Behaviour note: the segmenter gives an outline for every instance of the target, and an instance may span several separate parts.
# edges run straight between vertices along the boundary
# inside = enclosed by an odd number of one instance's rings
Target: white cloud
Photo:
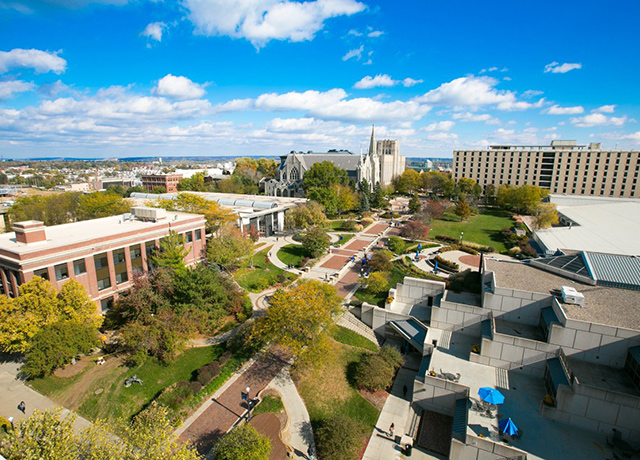
[[[12,98],[17,93],[32,91],[36,87],[33,83],[20,80],[16,80],[14,81],[0,81],[0,100]]]
[[[544,94],[544,92],[543,91],[535,90],[527,90],[522,93],[522,97],[529,99]]]
[[[583,64],[579,63],[565,63],[561,64],[555,61],[546,65],[544,69],[544,73],[566,73],[572,70],[581,69]]]
[[[592,112],[609,113],[613,113],[615,109],[616,106],[614,105],[604,105],[600,107],[593,110],[592,111]]]
[[[385,32],[376,30],[376,31],[369,32],[367,35],[369,36],[367,37],[375,38],[379,37],[384,34],[384,33]]]
[[[584,108],[581,106],[562,107],[556,104],[542,112],[551,115],[569,115],[580,114],[584,112]]]
[[[204,88],[200,85],[183,76],[174,76],[169,74],[159,80],[158,84],[154,91],[157,95],[170,97],[176,99],[197,99],[201,97],[205,94]]]
[[[32,49],[17,49],[6,52],[0,51],[0,74],[16,68],[33,68],[38,73],[53,72],[57,74],[63,73],[66,69],[67,61],[57,55],[60,52],[51,52]]]
[[[608,117],[601,113],[595,113],[586,115],[582,117],[571,118],[571,122],[574,126],[581,127],[589,127],[611,125],[616,126],[620,126],[624,125],[627,120],[627,116],[621,117]]]
[[[359,81],[354,84],[354,88],[359,89],[368,89],[376,87],[390,87],[401,84],[406,87],[410,87],[420,83],[424,80],[418,80],[410,78],[406,78],[402,80],[395,80],[386,74],[379,74],[374,77],[366,76]]]
[[[302,93],[298,92],[291,92],[283,94],[270,93],[259,96],[255,101],[254,105],[256,109],[270,111],[302,111],[311,116],[326,120],[361,121],[401,121],[409,119],[417,120],[429,111],[430,107],[419,104],[414,101],[403,101],[383,102],[369,98],[361,98],[347,99],[347,93],[341,89],[332,89],[325,92],[310,90]]]
[[[506,81],[512,81],[512,78],[510,77],[503,77],[503,80]]]
[[[539,107],[543,104],[543,99],[533,103],[518,101],[514,92],[505,90],[499,90],[495,88],[499,82],[495,79],[490,77],[476,77],[470,76],[458,78],[443,84],[420,97],[416,98],[417,101],[433,105],[441,105],[455,107],[467,107],[478,108],[484,106],[494,106],[499,110],[524,110]]]
[[[410,87],[414,86],[423,82],[423,80],[421,79],[404,78],[406,79],[402,80],[402,85],[406,87]]]
[[[458,139],[458,135],[454,133],[442,132],[434,132],[436,133],[431,133],[426,136],[426,140],[427,139],[431,141],[449,141],[456,140]]]
[[[353,58],[356,58],[356,60],[360,60],[363,52],[364,50],[364,45],[361,45],[359,48],[353,49],[347,52],[342,58],[343,62]]]
[[[534,145],[539,144],[543,141],[538,138],[535,131],[530,130],[526,130],[523,132],[518,132],[513,129],[499,128],[487,136],[489,139],[502,144],[517,144]]]
[[[194,25],[197,33],[208,36],[227,36],[247,39],[256,47],[262,47],[271,40],[289,40],[295,42],[312,40],[317,32],[323,29],[325,20],[332,17],[353,15],[364,10],[367,6],[355,0],[319,0],[303,2],[297,2],[286,0],[185,0],[183,4],[188,11],[189,18]]]
[[[390,87],[395,85],[399,82],[392,79],[389,75],[383,74],[379,74],[374,77],[366,76],[359,81],[355,83],[353,87],[357,89],[368,89],[376,87]]]
[[[348,35],[356,36],[358,37],[363,35],[363,33],[356,30],[355,29],[351,29],[350,31],[349,29]]]
[[[496,118],[489,114],[475,114],[471,112],[460,112],[458,113],[454,113],[452,116],[453,119],[458,120],[462,122],[483,122],[488,125],[496,124],[500,124],[500,120]]]
[[[154,40],[161,42],[163,33],[167,26],[164,22],[152,22],[154,23],[149,23],[141,33],[141,35]]]
[[[637,132],[625,134],[627,133],[612,132],[614,133],[605,133],[599,134],[599,137],[616,140],[629,140],[634,141],[640,143],[640,131],[635,131]]]
[[[421,129],[422,130],[429,132],[440,131],[449,131],[455,126],[455,122],[447,120],[447,121],[436,122],[432,123]]]

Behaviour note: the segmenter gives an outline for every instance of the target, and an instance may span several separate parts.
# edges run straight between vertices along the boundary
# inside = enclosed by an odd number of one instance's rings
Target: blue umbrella
[[[497,389],[489,387],[480,388],[478,393],[481,399],[486,402],[490,404],[496,405],[504,403],[505,397]]]
[[[507,434],[511,436],[517,435],[518,431],[518,430],[511,418],[507,418],[509,419],[501,421],[499,423],[499,427],[502,432]]]

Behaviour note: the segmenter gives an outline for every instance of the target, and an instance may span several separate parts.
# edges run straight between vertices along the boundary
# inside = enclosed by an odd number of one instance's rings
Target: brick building
[[[165,189],[165,193],[173,193],[178,191],[177,187],[178,183],[183,177],[181,174],[170,174],[158,175],[155,174],[151,175],[145,175],[141,177],[142,186],[146,188],[148,192],[152,192],[154,188],[158,187],[162,187]]]
[[[100,305],[102,313],[107,309],[119,293],[130,288],[134,274],[148,272],[150,263],[149,255],[172,230],[183,236],[188,252],[184,259],[187,266],[202,260],[205,243],[205,218],[201,215],[166,211],[162,209],[135,207],[130,214],[46,227],[39,220],[14,223],[14,232],[0,235],[0,292],[12,298],[19,295],[17,287],[36,276],[48,279],[58,289],[71,277],[84,285],[90,297]]]

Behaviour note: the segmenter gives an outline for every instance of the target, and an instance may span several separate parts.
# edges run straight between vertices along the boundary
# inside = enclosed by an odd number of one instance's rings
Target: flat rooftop
[[[260,195],[231,194],[208,192],[198,192],[186,191],[182,193],[187,193],[200,196],[208,200],[216,202],[222,206],[229,209],[243,217],[247,217],[255,213],[276,209],[287,209],[307,202],[306,198],[292,197],[280,197]],[[175,199],[180,192],[155,195],[146,193],[132,193],[131,200],[139,204],[145,204],[148,200],[167,199]]]
[[[596,202],[585,200],[583,205],[575,205],[580,201],[565,199],[560,199],[557,206],[558,212],[577,224],[570,227],[555,227],[536,231],[535,234],[542,244],[552,251],[559,249],[565,251],[586,251],[630,255],[640,255],[640,240],[637,236],[640,228],[640,200],[604,201]]]
[[[567,358],[570,368],[580,384],[621,393],[636,397],[640,396],[640,392],[635,387],[631,379],[622,368],[613,368],[608,366],[600,365],[575,359],[569,357]]]
[[[169,223],[173,226],[198,218],[204,219],[203,216],[179,212],[166,212],[166,218],[162,219],[157,222],[147,221],[147,222],[135,219],[123,219],[123,215],[119,215],[96,219],[44,227],[47,240],[28,244],[17,242],[14,232],[0,234],[0,250],[9,251],[16,254],[26,254],[59,248],[78,243],[89,242],[130,232],[152,232],[156,229],[161,228]]]
[[[495,273],[495,280],[498,287],[552,295],[552,291],[559,291],[562,286],[571,286],[584,295],[585,299],[584,307],[561,303],[562,308],[568,318],[618,327],[640,330],[640,291],[583,284],[551,273],[524,263],[509,262],[492,259],[485,259],[486,269]]]

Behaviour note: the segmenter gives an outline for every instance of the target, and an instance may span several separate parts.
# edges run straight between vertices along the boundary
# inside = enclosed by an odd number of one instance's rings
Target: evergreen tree
[[[417,193],[414,193],[408,205],[410,212],[414,214],[420,211],[421,207],[421,203]]]
[[[376,183],[374,187],[372,199],[370,201],[371,205],[375,208],[381,209],[386,207],[386,201],[384,192],[382,188],[379,183]]]

